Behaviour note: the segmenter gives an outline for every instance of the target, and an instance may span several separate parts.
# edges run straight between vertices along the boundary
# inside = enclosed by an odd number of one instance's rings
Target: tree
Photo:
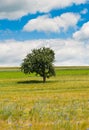
[[[42,78],[43,76],[43,82],[46,82],[46,78],[48,78],[52,76],[55,76],[55,71],[53,65],[53,64],[55,57],[54,51],[52,49],[43,47],[44,48],[36,49],[32,50],[32,53],[29,53],[23,61],[23,63],[21,65],[21,70],[26,74],[34,73],[35,72],[36,74],[41,76]]]

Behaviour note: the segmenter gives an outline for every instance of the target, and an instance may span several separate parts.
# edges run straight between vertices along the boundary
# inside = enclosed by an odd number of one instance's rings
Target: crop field
[[[54,77],[49,78],[46,83],[42,83],[42,78],[38,76],[34,76],[36,74],[26,75],[19,71],[21,70],[18,68],[0,68],[0,130],[89,130],[89,67],[57,67],[55,68],[56,72],[56,76]]]

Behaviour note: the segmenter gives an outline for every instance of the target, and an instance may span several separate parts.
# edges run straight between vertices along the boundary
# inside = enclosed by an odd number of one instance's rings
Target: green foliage
[[[24,60],[21,66],[21,69],[25,74],[30,73],[28,74],[33,73],[35,72],[37,74],[35,75],[39,75],[44,78],[43,79],[44,82],[47,80],[45,79],[55,75],[55,71],[53,66],[54,58],[55,60],[55,55],[53,50],[49,48],[47,48],[43,47],[45,48],[35,49],[31,52],[33,53],[29,53]]]

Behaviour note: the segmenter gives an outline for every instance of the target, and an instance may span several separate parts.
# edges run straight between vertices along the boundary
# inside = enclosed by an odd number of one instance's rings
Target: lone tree
[[[32,53],[29,53],[23,61],[22,65],[21,66],[21,70],[26,74],[34,73],[35,72],[36,74],[41,76],[42,78],[43,76],[43,82],[46,82],[46,78],[48,78],[52,76],[55,76],[55,71],[53,65],[53,64],[55,57],[54,51],[52,49],[43,47],[44,48],[36,49],[32,50]]]

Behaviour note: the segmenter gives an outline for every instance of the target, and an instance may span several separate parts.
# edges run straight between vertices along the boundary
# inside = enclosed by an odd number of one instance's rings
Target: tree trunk
[[[43,79],[43,83],[47,82],[46,81],[46,77],[44,75]]]

